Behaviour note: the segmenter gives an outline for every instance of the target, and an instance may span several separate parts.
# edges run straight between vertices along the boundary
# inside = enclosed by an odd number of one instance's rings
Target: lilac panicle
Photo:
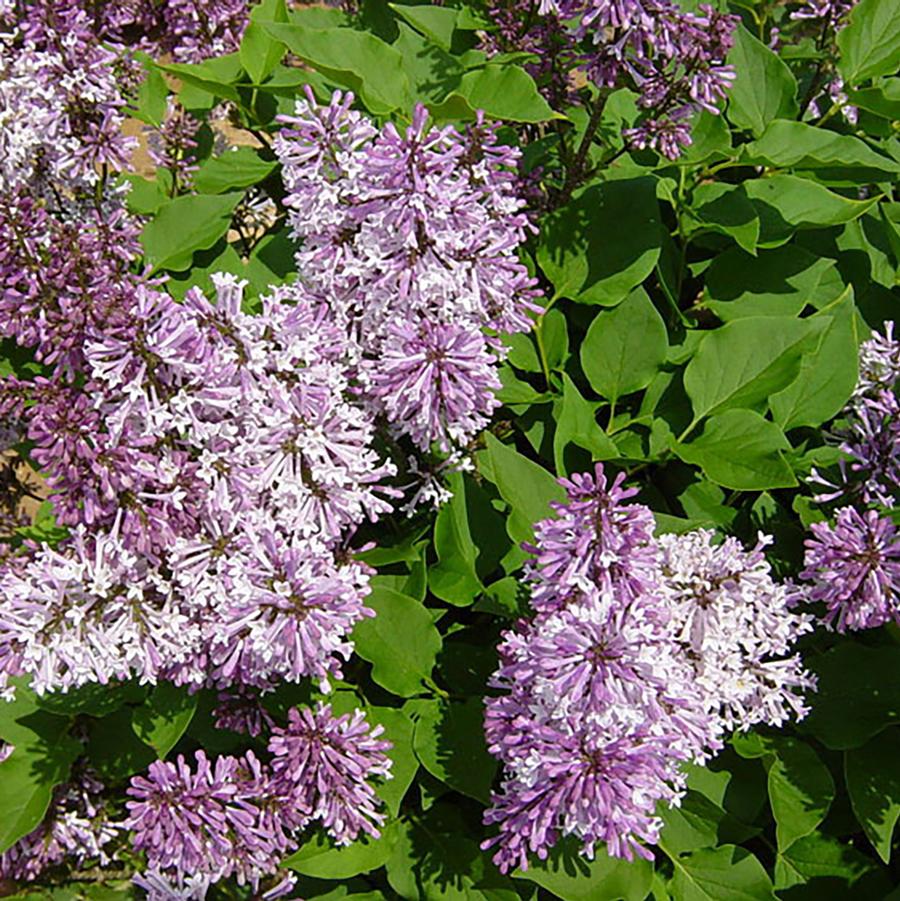
[[[806,539],[805,568],[800,577],[811,581],[809,600],[824,603],[826,608],[825,621],[840,632],[874,628],[891,621],[900,622],[900,538],[893,523],[873,510],[860,512],[851,507],[843,507],[836,511],[834,526],[826,522],[813,523],[810,528],[812,536]]]
[[[361,832],[377,838],[385,816],[378,810],[380,803],[370,781],[374,778],[390,779],[391,760],[384,752],[391,748],[391,743],[378,737],[385,731],[381,725],[371,727],[360,709],[335,718],[330,705],[320,704],[315,708],[290,709],[288,727],[274,729],[268,745],[272,758],[273,781],[279,793],[286,798],[284,817],[301,825],[317,819],[339,845],[349,845]]]
[[[654,516],[644,504],[626,503],[637,492],[623,486],[622,475],[609,482],[600,464],[594,472],[560,480],[568,500],[553,505],[555,515],[536,524],[532,560],[526,568],[536,615],[504,633],[498,649],[501,664],[489,683],[501,693],[486,700],[485,729],[489,751],[504,764],[504,780],[484,818],[500,830],[483,847],[496,847],[494,859],[502,871],[527,867],[529,855],[545,858],[557,839],[571,833],[583,842],[583,853],[591,857],[599,840],[613,856],[652,856],[646,845],[658,841],[660,826],[658,803],[678,804],[685,785],[684,762],[703,763],[719,749],[724,732],[762,722],[776,725],[806,712],[801,693],[814,684],[792,648],[797,638],[811,628],[810,618],[791,610],[797,591],[774,581],[763,555],[764,540],[748,552],[732,537],[715,546],[709,531],[654,537]]]
[[[390,122],[380,131],[352,107],[353,95],[336,93],[327,107],[319,107],[309,91],[274,143],[282,163],[293,235],[302,243],[296,255],[302,290],[320,299],[350,339],[366,397],[396,430],[423,449],[436,442],[444,449],[467,442],[485,424],[496,403],[491,391],[499,386],[494,369],[504,349],[484,331],[527,331],[536,295],[535,284],[516,254],[531,229],[516,190],[517,151],[498,142],[495,128],[479,120],[463,134],[450,127],[429,128],[427,109],[418,105],[408,127],[400,131]]]

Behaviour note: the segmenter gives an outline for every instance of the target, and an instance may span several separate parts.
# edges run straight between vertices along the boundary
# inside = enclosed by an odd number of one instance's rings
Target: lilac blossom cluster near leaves
[[[517,151],[497,141],[496,128],[479,119],[462,134],[450,127],[431,128],[426,107],[416,106],[410,126],[400,131],[390,123],[379,132],[367,118],[352,110],[353,94],[335,94],[326,108],[318,107],[310,91],[274,143],[283,164],[292,232],[301,245],[295,258],[302,286],[327,305],[349,339],[363,393],[395,430],[423,451],[435,444],[444,452],[462,448],[487,423],[498,402],[492,393],[501,386],[495,369],[505,353],[496,333],[526,331],[531,327],[530,310],[537,310],[535,284],[515,252],[531,230],[516,190]]]
[[[504,779],[484,822],[499,825],[499,834],[484,844],[498,847],[494,859],[503,871],[529,867],[529,853],[542,860],[561,836],[575,834],[590,858],[601,841],[610,855],[632,858],[635,853],[650,858],[662,826],[659,804],[677,804],[685,786],[685,761],[702,763],[720,749],[726,733],[764,723],[777,726],[808,713],[803,693],[816,685],[793,648],[798,638],[811,629],[811,617],[794,611],[795,590],[774,580],[762,552],[766,538],[748,552],[732,537],[717,545],[707,530],[654,537],[654,516],[647,506],[627,502],[638,492],[623,486],[623,475],[609,482],[600,463],[595,472],[561,480],[569,499],[554,505],[555,517],[538,522],[529,572],[535,616],[507,632],[499,648],[500,665],[490,684],[504,693],[487,701],[486,732],[490,751],[504,763]]]

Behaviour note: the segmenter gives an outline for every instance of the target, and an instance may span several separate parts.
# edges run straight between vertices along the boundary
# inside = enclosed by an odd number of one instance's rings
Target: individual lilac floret
[[[532,605],[539,612],[554,610],[579,597],[582,592],[593,592],[598,587],[605,591],[616,585],[616,590],[634,596],[651,587],[656,573],[658,552],[653,542],[655,522],[651,511],[645,505],[624,503],[638,492],[635,488],[623,488],[624,474],[620,474],[609,484],[602,464],[597,464],[594,474],[575,474],[569,479],[559,480],[569,495],[565,503],[552,503],[556,516],[537,523],[535,527],[535,544],[530,549],[535,557],[527,566],[528,577],[533,582]]]
[[[862,513],[851,507],[843,507],[836,512],[834,525],[824,522],[811,524],[812,537],[806,540],[805,568],[800,577],[812,581],[809,596],[811,601],[824,603],[826,607],[825,621],[839,632],[874,628],[891,621],[900,622],[900,539],[893,523],[873,510]]]
[[[729,536],[716,545],[712,531],[698,530],[679,535],[665,534],[657,539],[662,552],[661,577],[676,641],[693,671],[693,677],[702,694],[705,706],[726,730],[750,728],[760,722],[779,727],[792,718],[801,719],[808,711],[802,694],[816,685],[813,677],[803,669],[799,655],[792,652],[798,638],[812,629],[811,617],[792,611],[796,591],[774,580],[762,549],[772,540],[764,535],[753,549],[745,550],[737,539]]]
[[[288,799],[282,813],[293,824],[302,825],[317,819],[339,845],[348,845],[362,832],[376,838],[386,816],[377,809],[381,804],[369,780],[377,777],[390,778],[392,761],[384,752],[392,747],[390,742],[378,738],[384,731],[382,726],[371,727],[360,709],[334,718],[330,705],[320,704],[315,708],[290,709],[288,727],[274,729],[268,747],[273,756],[272,764],[273,778],[279,793]]]

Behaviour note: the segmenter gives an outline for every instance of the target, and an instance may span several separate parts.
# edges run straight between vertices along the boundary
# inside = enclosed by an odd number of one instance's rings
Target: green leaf
[[[227,191],[249,187],[263,180],[277,168],[277,161],[263,160],[254,149],[247,147],[237,147],[218,156],[205,161],[194,175],[194,184],[198,192],[204,194],[220,194]]]
[[[640,288],[632,292],[616,309],[600,312],[593,320],[582,345],[580,357],[583,370],[594,391],[614,403],[621,397],[647,387],[667,357],[668,339],[665,324],[644,290]]]
[[[847,83],[854,86],[877,76],[895,74],[900,64],[900,3],[896,0],[862,0],[851,10],[849,24],[838,32],[837,43],[840,54],[838,58],[838,68]]]
[[[540,316],[540,330],[548,367],[550,370],[562,369],[569,355],[569,341],[567,321],[565,316],[558,308],[552,308]]]
[[[415,703],[414,714],[416,720],[414,740],[415,752],[421,763],[429,773],[460,793],[486,803],[490,802],[490,791],[498,763],[487,751],[484,734],[484,708],[482,697],[471,697],[462,702],[421,701]]]
[[[259,83],[269,76],[281,60],[284,52],[283,45],[272,38],[261,23],[268,21],[284,23],[288,21],[288,14],[285,0],[264,0],[252,8],[249,22],[244,32],[239,49],[239,56],[242,66],[253,82]]]
[[[67,734],[71,720],[38,709],[36,694],[28,687],[24,678],[15,678],[10,681],[17,688],[14,701],[0,703],[0,738],[14,745],[14,751],[0,766],[0,854],[33,830],[43,818],[50,803],[54,787],[66,779],[72,763],[82,752],[82,744]]]
[[[443,7],[426,5],[420,6],[410,6],[397,3],[388,3],[389,7],[398,15],[433,42],[445,50],[449,50],[459,14],[459,10]]]
[[[836,416],[843,408],[855,388],[858,376],[858,352],[859,338],[857,330],[858,315],[852,294],[852,288],[848,288],[844,295],[815,315],[826,315],[830,320],[815,351],[803,356],[798,377],[785,389],[771,397],[770,405],[775,421],[785,430],[802,426],[816,427]]]
[[[513,876],[535,883],[565,901],[610,901],[617,898],[626,901],[643,901],[649,891],[653,872],[652,864],[640,857],[631,862],[609,856],[601,845],[596,848],[594,860],[589,860],[577,853],[577,844],[569,839],[558,842],[551,850],[547,859],[531,861],[527,871],[516,870]]]
[[[130,186],[125,199],[126,205],[130,212],[140,215],[154,215],[169,199],[167,194],[158,180],[149,180],[137,175],[125,175],[122,180]]]
[[[803,227],[814,227],[843,224],[858,218],[871,209],[878,201],[877,196],[866,200],[852,200],[830,191],[825,187],[805,178],[784,174],[752,180],[745,183],[747,195],[756,205],[757,211],[765,213],[767,208],[774,210],[783,222],[790,226]]]
[[[861,108],[892,121],[900,119],[900,78],[893,78],[885,79],[876,87],[848,91],[848,99],[853,105]]]
[[[900,729],[890,728],[858,749],[848,750],[845,755],[845,768],[847,788],[851,804],[856,817],[879,856],[886,863],[890,863],[893,834],[900,812]]]
[[[175,198],[164,205],[156,216],[145,224],[141,238],[147,260],[156,269],[184,270],[190,266],[194,251],[209,249],[228,231],[233,211],[242,197],[242,193],[229,193],[220,195],[189,195]]]
[[[761,134],[769,123],[778,118],[791,118],[798,113],[796,80],[788,67],[777,54],[748,32],[746,28],[740,26],[735,33],[735,42],[727,61],[736,68],[736,78],[729,92],[727,115],[731,122],[739,128],[748,128],[756,135]]]
[[[123,781],[132,775],[146,769],[156,758],[154,751],[136,736],[132,724],[132,708],[124,707],[92,723],[87,748],[87,755],[93,768],[102,780],[109,783]]]
[[[130,114],[138,120],[157,127],[161,126],[165,118],[168,106],[168,86],[161,73],[150,57],[142,53],[137,53],[137,57],[144,65],[144,77],[139,88],[136,108],[130,110]]]
[[[800,731],[814,736],[828,748],[838,750],[859,748],[889,725],[900,722],[900,646],[871,647],[849,640],[807,660],[808,667],[818,679],[818,688],[810,714],[799,724]]]
[[[496,485],[501,497],[511,506],[513,515],[508,524],[509,535],[515,542],[533,539],[533,524],[551,515],[550,501],[562,502],[565,498],[565,492],[552,475],[543,468],[520,454],[513,448],[503,444],[489,432],[485,434],[489,471],[482,467],[483,475]]]
[[[771,395],[786,387],[797,376],[802,355],[827,323],[783,317],[756,316],[735,320],[707,334],[685,370],[684,386],[693,406],[695,422],[709,414],[736,407],[748,407],[766,400]]]
[[[517,901],[519,896],[512,881],[501,875],[489,858],[467,834],[471,829],[456,807],[446,803],[437,803],[412,822],[399,824],[399,837],[386,867],[388,882],[400,898],[420,901]]]
[[[241,66],[238,54],[234,53],[223,57],[218,57],[198,63],[174,63],[168,64],[156,63],[158,68],[178,77],[185,86],[196,89],[214,98],[219,97],[240,105],[240,97],[234,85],[240,74]],[[186,104],[190,108],[194,108]]]
[[[748,197],[744,185],[733,186],[720,183],[701,184],[693,193],[692,203],[688,210],[689,214],[695,219],[700,229],[705,229],[732,237],[740,247],[751,253],[755,253],[760,233],[760,225],[759,216],[755,207]]]
[[[134,709],[132,716],[132,724],[135,734],[144,742],[156,751],[160,759],[164,759],[182,736],[190,724],[197,707],[197,695],[189,694],[186,688],[166,682],[159,682],[145,703]]]
[[[835,795],[835,786],[829,770],[809,745],[793,738],[780,737],[770,743],[770,749],[774,751],[775,757],[768,771],[768,789],[771,807],[776,823],[776,835],[778,848],[781,853],[798,839],[810,834],[825,818]]]
[[[466,499],[465,484],[461,473],[455,472],[447,480],[453,495],[450,501],[443,504],[435,520],[434,533],[434,546],[439,562],[429,568],[428,579],[429,588],[438,598],[458,606],[469,606],[484,589],[476,571],[476,561],[478,551],[472,539],[468,523],[469,515]]]
[[[419,766],[413,747],[414,724],[407,713],[396,708],[373,706],[365,711],[370,722],[384,726],[383,738],[392,742],[392,748],[385,753],[392,759],[391,779],[382,781],[376,788],[377,795],[382,799],[393,816],[398,815],[401,802],[413,781]]]
[[[781,453],[791,448],[781,429],[752,410],[744,409],[733,409],[709,418],[701,436],[688,443],[677,443],[673,449],[676,455],[685,462],[700,466],[706,476],[718,485],[737,490],[761,490],[795,486],[796,480],[790,467]]]
[[[458,86],[441,102],[428,105],[433,116],[438,119],[473,119],[477,110],[483,110],[488,117],[512,122],[535,123],[566,118],[553,110],[539,92],[533,78],[521,67],[507,63],[503,65],[490,65],[468,72],[461,78]]]
[[[606,460],[613,459],[619,455],[616,446],[597,423],[595,416],[596,406],[583,398],[578,389],[567,374],[563,373],[563,394],[553,440],[555,465],[557,473],[562,474],[567,472],[564,462],[564,451],[569,444],[573,444],[590,452],[592,460]]]
[[[698,791],[689,789],[679,805],[661,810],[660,815],[665,825],[659,840],[670,852],[680,853],[710,847],[729,841],[743,840],[759,831],[741,824],[717,803]]]
[[[423,690],[422,682],[431,676],[437,654],[441,647],[441,638],[427,609],[413,598],[390,589],[376,586],[365,602],[376,614],[374,618],[366,618],[357,624],[352,634],[356,652],[373,665],[372,677],[376,683],[391,692],[402,697],[410,697]]]
[[[383,865],[390,856],[398,836],[398,828],[395,820],[382,827],[380,838],[374,839],[364,835],[346,847],[335,846],[331,840],[321,832],[317,832],[293,854],[283,860],[281,865],[303,875],[323,879],[345,879],[377,869]]]
[[[567,297],[580,302],[612,306],[619,303],[652,272],[660,256],[662,237],[659,208],[654,180],[649,178],[633,178],[593,184],[579,193],[565,206],[545,217],[541,230],[537,255],[538,263],[553,285],[557,297]]]
[[[669,854],[675,867],[672,889],[677,901],[775,901],[776,897],[769,877],[757,858],[742,848],[731,845],[724,845],[718,848],[707,850],[697,850],[685,856]]]
[[[0,764],[0,809],[3,813],[0,819],[0,853],[5,851],[21,838],[30,833],[43,819],[51,801],[53,789],[67,778],[70,766],[83,750],[81,744],[70,737],[61,735],[51,743],[37,736],[31,741],[17,744],[12,754]]]
[[[878,177],[891,177],[900,172],[900,163],[876,152],[860,139],[803,123],[784,119],[772,121],[760,138],[744,146],[744,159],[749,164],[775,166],[781,168],[812,169],[862,170],[863,179],[867,178],[873,173]],[[752,180],[747,183],[748,187],[753,184]]]
[[[373,34],[348,28],[313,28],[297,24],[262,23],[269,34],[286,45],[290,51],[312,67],[337,83],[353,90],[370,111],[377,114],[386,114],[398,109],[406,111],[412,102],[407,76],[403,69],[403,58],[395,49]]]
[[[796,841],[785,851],[777,856],[775,867],[776,888],[787,889],[813,880],[838,879],[847,884],[837,888],[834,895],[821,893],[824,887],[820,887],[818,897],[834,897],[851,898],[847,890],[854,887],[862,878],[870,874],[879,875],[871,859],[853,847],[831,836],[820,833],[814,833]],[[884,893],[873,895],[866,894],[862,897],[884,897]]]
[[[736,248],[732,248],[714,259],[705,275],[705,304],[724,322],[751,316],[798,316],[807,304],[815,304],[820,296],[825,275],[836,266],[833,260],[817,257],[797,246],[791,245],[761,252],[755,257]]]

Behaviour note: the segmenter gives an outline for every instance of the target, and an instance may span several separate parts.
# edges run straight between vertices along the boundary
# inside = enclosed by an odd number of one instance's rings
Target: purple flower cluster
[[[826,607],[825,622],[840,632],[878,627],[890,621],[900,622],[900,538],[893,523],[873,510],[861,513],[852,507],[843,507],[836,511],[834,525],[824,522],[811,524],[812,537],[806,540],[805,569],[800,576],[813,582],[808,595],[811,601],[824,603]]]
[[[207,886],[230,876],[260,892],[266,900],[281,897],[292,889],[293,878],[277,871],[282,858],[296,846],[296,834],[316,820],[339,844],[348,844],[362,832],[378,837],[378,827],[383,819],[370,779],[390,777],[391,760],[384,754],[391,744],[379,738],[383,727],[370,727],[361,710],[335,718],[328,705],[319,705],[316,710],[291,708],[287,727],[274,729],[269,744],[272,762],[264,765],[251,751],[242,757],[221,756],[212,763],[201,750],[196,753],[194,768],[180,755],[175,763],[156,761],[145,776],[133,777],[129,790],[128,818],[123,826],[134,831],[134,848],[147,854],[148,872],[136,880],[152,898],[204,898]]]
[[[143,681],[268,687],[278,680],[326,679],[341,672],[338,658],[350,656],[347,634],[367,614],[368,569],[345,554],[346,537],[358,524],[390,510],[393,491],[380,483],[394,470],[373,451],[374,424],[352,397],[341,337],[323,309],[284,298],[279,288],[253,317],[241,311],[242,286],[231,276],[216,276],[217,303],[192,290],[181,305],[162,293],[143,288],[137,295],[129,331],[88,337],[84,347],[86,386],[80,393],[69,392],[52,424],[34,416],[29,433],[37,443],[33,453],[59,495],[54,499],[59,520],[74,527],[73,538],[61,551],[43,547],[25,566],[0,574],[4,597],[1,659],[6,673],[28,673],[39,693],[137,676]]]
[[[675,160],[691,142],[691,119],[700,109],[716,114],[735,76],[733,68],[725,63],[738,19],[704,4],[689,13],[673,0],[542,0],[537,18],[517,4],[499,0],[495,6],[499,27],[488,40],[486,50],[517,50],[536,53],[540,60],[532,65],[532,71],[552,100],[559,103],[573,90],[567,76],[573,66],[579,67],[593,84],[602,89],[627,86],[636,90],[647,115],[636,127],[625,131],[625,138],[636,148],[650,147]]]
[[[98,0],[26,0],[19,16],[27,21],[45,23],[48,28],[61,28],[69,16],[82,17],[90,31],[99,39],[110,44],[137,48],[155,55],[169,54],[178,62],[199,62],[207,58],[236,51],[249,19],[250,0]]]
[[[840,631],[874,628],[891,621],[900,621],[900,544],[893,521],[879,513],[878,507],[892,510],[900,472],[900,410],[895,389],[900,376],[900,342],[893,337],[894,322],[887,322],[884,336],[877,333],[860,346],[858,383],[838,422],[837,438],[847,459],[840,461],[838,478],[830,478],[813,469],[811,482],[826,489],[815,498],[820,502],[843,500],[846,504],[835,511],[833,525],[826,521],[813,524],[806,545],[805,569],[800,576],[810,581],[810,600],[825,604],[825,622]]]
[[[683,762],[702,762],[720,747],[723,732],[760,723],[782,724],[790,714],[805,715],[801,692],[814,684],[791,649],[797,637],[811,628],[809,618],[791,611],[792,591],[774,581],[762,553],[764,541],[748,552],[733,538],[716,547],[708,531],[653,537],[654,519],[647,506],[627,502],[637,491],[624,488],[622,475],[609,484],[599,463],[595,475],[584,474],[561,480],[569,500],[554,506],[556,517],[537,522],[528,573],[536,615],[506,633],[499,648],[500,665],[490,684],[502,693],[487,700],[486,729],[489,750],[505,764],[504,781],[484,819],[499,826],[499,834],[484,844],[499,847],[494,859],[503,871],[527,867],[529,853],[544,858],[561,835],[575,834],[589,857],[600,840],[614,856],[652,855],[645,846],[659,839],[658,803],[677,804],[684,785]]]
[[[435,442],[444,452],[465,444],[487,421],[497,402],[491,391],[500,386],[495,368],[504,351],[495,333],[529,330],[536,288],[516,253],[530,228],[515,189],[518,152],[497,142],[495,128],[479,121],[463,134],[450,127],[429,129],[425,107],[416,107],[410,125],[402,132],[389,123],[379,132],[366,117],[352,109],[353,95],[336,93],[327,108],[317,106],[310,92],[275,142],[283,166],[291,226],[301,245],[296,255],[302,290],[325,302],[349,340],[363,394],[396,431],[425,451]]]

